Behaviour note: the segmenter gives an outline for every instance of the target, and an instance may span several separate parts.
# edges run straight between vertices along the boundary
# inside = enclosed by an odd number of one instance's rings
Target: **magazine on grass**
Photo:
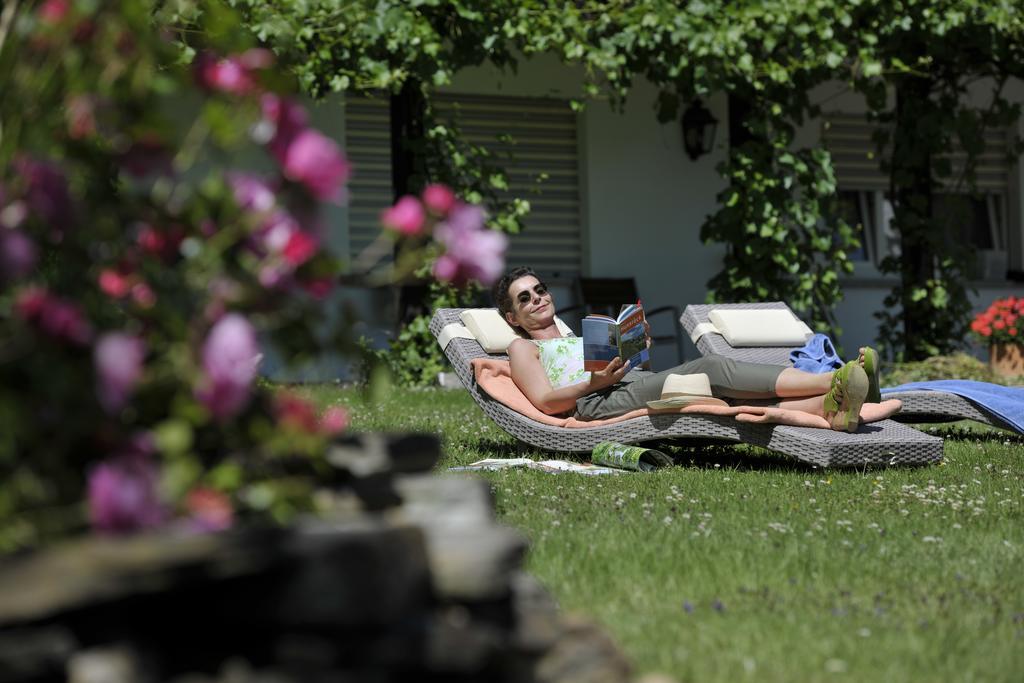
[[[582,320],[582,333],[584,349],[584,369],[591,372],[604,369],[616,356],[630,362],[631,369],[650,369],[650,357],[647,345],[647,336],[644,324],[644,311],[639,299],[635,304],[623,306],[617,318],[592,314]]]
[[[463,466],[450,467],[448,471],[493,471],[511,468],[523,467],[552,473],[569,472],[587,475],[620,474],[622,470],[585,463],[579,463],[557,460],[534,461],[528,458],[488,458]]]

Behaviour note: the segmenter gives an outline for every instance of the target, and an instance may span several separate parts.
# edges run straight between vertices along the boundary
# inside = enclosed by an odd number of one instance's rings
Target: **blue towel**
[[[1008,387],[989,383],[966,380],[943,380],[935,381],[914,382],[880,389],[883,395],[894,392],[916,390],[943,391],[966,398],[985,408],[1016,428],[1018,432],[1024,433],[1024,387]]]
[[[804,371],[818,374],[835,370],[841,368],[844,363],[836,354],[833,343],[827,335],[819,333],[813,335],[803,347],[791,351],[790,358],[795,368]]]

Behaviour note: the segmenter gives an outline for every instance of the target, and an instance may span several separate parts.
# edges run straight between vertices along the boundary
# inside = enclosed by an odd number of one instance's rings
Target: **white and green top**
[[[548,340],[531,340],[538,346],[540,361],[553,389],[557,389],[567,386],[589,381],[590,373],[584,370],[584,362],[583,339],[579,337],[562,337]]]

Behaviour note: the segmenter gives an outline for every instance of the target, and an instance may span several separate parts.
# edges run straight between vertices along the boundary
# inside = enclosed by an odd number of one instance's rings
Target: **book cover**
[[[616,356],[630,361],[632,368],[650,369],[650,360],[642,305],[639,300],[636,304],[624,306],[616,319],[601,315],[588,315],[582,322],[582,333],[584,349],[584,369],[590,371],[603,370]]]

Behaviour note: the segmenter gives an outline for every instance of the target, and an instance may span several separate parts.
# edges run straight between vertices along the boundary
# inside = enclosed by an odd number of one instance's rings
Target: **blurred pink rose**
[[[220,92],[235,95],[243,95],[255,91],[257,84],[256,78],[250,69],[236,56],[220,58],[208,52],[198,55],[195,63],[196,77],[200,85],[211,91]]]
[[[222,421],[235,415],[247,405],[250,397],[250,388],[256,376],[260,355],[255,329],[242,315],[230,312],[213,325],[203,345],[202,354],[203,380],[197,392],[197,397],[210,411],[215,418]]]
[[[419,200],[409,194],[402,197],[391,207],[382,212],[380,219],[383,226],[405,235],[411,236],[420,233],[424,226],[425,216],[423,207]]]
[[[228,497],[219,491],[205,487],[198,487],[191,490],[185,498],[185,509],[189,513],[192,526],[197,530],[203,532],[215,532],[228,529],[233,525],[234,517],[234,510]]]
[[[158,491],[159,473],[150,453],[144,450],[131,450],[107,460],[93,467],[88,476],[88,497],[90,516],[93,527],[101,532],[124,533],[155,527],[162,523],[166,516],[166,511],[159,498]]]
[[[236,203],[242,210],[260,213],[265,213],[274,207],[276,203],[276,191],[272,184],[264,178],[255,175],[242,173],[233,173],[228,175],[228,182],[231,186]]]
[[[256,233],[256,240],[261,254],[272,253],[281,253],[288,244],[294,234],[301,231],[301,227],[296,219],[290,214],[282,210],[274,212]]]
[[[441,184],[431,184],[424,189],[422,195],[423,202],[430,211],[436,215],[441,216],[445,216],[455,205],[456,201],[456,197],[452,190],[446,186]]]
[[[287,147],[282,163],[284,175],[290,179],[304,185],[317,200],[341,202],[344,197],[344,185],[350,177],[350,166],[341,149],[334,141],[312,128],[307,128],[297,134]]]
[[[24,320],[31,322],[35,321],[40,315],[48,299],[49,295],[45,289],[35,286],[31,286],[23,289],[19,292],[15,299],[14,308],[15,313]]]
[[[250,48],[237,56],[238,61],[246,68],[252,70],[259,70],[268,68],[274,65],[275,61],[275,57],[272,51],[264,48]]]
[[[299,285],[311,296],[315,299],[320,300],[324,299],[333,290],[334,284],[334,280],[329,277],[322,277],[303,280]]]
[[[97,393],[101,404],[108,413],[113,414],[121,411],[141,377],[145,355],[145,343],[137,337],[121,332],[103,334],[96,343],[93,355],[97,378]]]
[[[66,116],[69,134],[72,139],[82,139],[93,135],[97,132],[96,115],[96,97],[89,95],[75,95],[68,99],[66,106]]]
[[[288,265],[292,267],[297,267],[308,261],[316,254],[318,247],[318,243],[316,239],[304,231],[299,230],[292,233],[282,251],[283,258]]]
[[[445,247],[445,253],[435,262],[433,273],[439,279],[461,284],[474,279],[483,284],[490,284],[499,278],[504,268],[504,255],[508,242],[506,235],[484,228],[484,211],[478,206],[460,204],[452,210],[447,220],[439,224],[435,230],[435,238]]]
[[[262,112],[264,123],[269,125],[271,129],[268,146],[271,153],[279,163],[283,165],[288,148],[299,133],[307,128],[308,117],[303,107],[292,101],[273,94],[265,94],[261,99]]]
[[[70,0],[45,0],[40,5],[37,11],[39,19],[43,22],[49,24],[54,24],[58,23],[64,19],[70,9],[71,4]]]
[[[70,193],[66,179],[62,170],[52,162],[35,160],[27,157],[20,157],[14,161],[15,172],[27,181],[26,202],[30,212],[41,219],[56,231],[62,231],[72,223],[73,216]]]
[[[326,409],[320,419],[320,431],[325,434],[330,435],[335,435],[345,431],[349,423],[349,416],[347,411],[343,408],[339,406],[334,406]]]
[[[140,307],[146,309],[152,308],[156,302],[156,296],[150,286],[144,282],[138,282],[131,287],[130,294],[133,302]]]
[[[279,392],[275,400],[275,411],[278,423],[283,427],[289,428],[308,433],[315,433],[318,429],[317,417],[312,403],[294,394],[283,392]]]
[[[81,346],[88,344],[92,336],[91,326],[77,305],[53,295],[42,288],[31,287],[21,291],[16,298],[14,310],[22,318],[50,337]]]
[[[99,275],[98,282],[100,289],[110,297],[118,299],[127,296],[135,279],[133,275],[120,272],[120,271],[108,268],[101,271]]]
[[[0,227],[0,281],[20,279],[32,272],[38,257],[38,250],[34,242],[21,231],[14,229],[7,229]]]
[[[291,271],[282,264],[272,264],[263,265],[258,272],[257,278],[260,284],[265,288],[271,290],[281,288],[291,281]]]
[[[184,231],[181,226],[173,225],[167,228],[159,229],[148,224],[139,224],[136,240],[143,252],[167,261],[173,260],[179,253],[180,245],[184,237]]]
[[[166,240],[163,234],[151,226],[144,224],[139,227],[139,231],[137,237],[137,242],[143,251],[151,254],[158,255],[166,248]]]

